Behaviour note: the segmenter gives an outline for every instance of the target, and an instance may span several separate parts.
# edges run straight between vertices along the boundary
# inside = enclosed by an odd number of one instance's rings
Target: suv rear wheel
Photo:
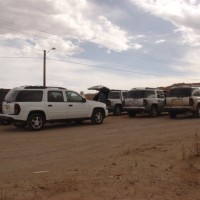
[[[94,110],[91,118],[92,124],[93,124],[97,125],[102,123],[104,119],[104,113],[101,109],[98,109]]]
[[[34,113],[30,115],[28,119],[28,126],[30,130],[37,131],[41,129],[44,125],[44,116],[42,114],[38,113]]]
[[[159,115],[158,107],[156,105],[152,105],[150,110],[149,114],[151,117],[155,117]]]
[[[176,118],[177,113],[173,111],[170,111],[169,114],[170,118]]]
[[[128,111],[129,118],[130,117],[135,117],[136,115],[137,114],[133,111]]]
[[[113,114],[117,116],[121,115],[122,109],[120,105],[117,105],[114,107]]]

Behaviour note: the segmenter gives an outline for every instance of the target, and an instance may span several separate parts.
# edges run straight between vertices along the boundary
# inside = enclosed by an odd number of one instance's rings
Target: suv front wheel
[[[94,110],[91,118],[92,124],[93,124],[97,125],[102,123],[104,119],[104,113],[101,109],[98,109]]]
[[[34,113],[30,115],[28,119],[28,126],[30,130],[37,131],[41,129],[44,125],[44,116],[42,114],[38,113]]]

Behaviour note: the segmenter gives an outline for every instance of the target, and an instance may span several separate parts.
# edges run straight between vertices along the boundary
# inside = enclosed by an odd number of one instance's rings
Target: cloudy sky
[[[179,82],[191,83],[200,81],[200,0],[16,0],[0,1],[0,88],[11,88],[23,85],[43,85],[43,65],[44,49],[48,52],[46,56],[46,82],[47,86],[59,86],[78,91],[88,92],[87,88],[96,85],[104,85],[112,89],[130,89],[134,87],[150,87],[167,86]],[[55,47],[57,50],[50,50]]]

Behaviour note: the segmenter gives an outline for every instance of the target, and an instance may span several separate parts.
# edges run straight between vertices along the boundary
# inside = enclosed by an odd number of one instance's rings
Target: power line
[[[116,68],[102,66],[98,66],[84,63],[72,61],[59,59],[55,59],[47,58],[47,60],[52,60],[62,62],[70,63],[80,65],[86,66],[94,68],[98,68],[102,69],[115,71],[126,72],[136,74],[151,76],[158,76],[158,77],[162,76],[161,74],[157,74],[149,73],[134,71],[130,70],[127,70]],[[18,59],[28,59],[32,58],[39,59],[44,59],[40,57],[8,57],[4,56],[6,57],[0,57],[1,58],[5,58],[5,59],[9,58]],[[179,77],[182,79],[193,80],[200,80],[198,79],[192,79]],[[170,76],[170,74],[167,75]]]
[[[125,70],[119,69],[108,67],[101,66],[97,66],[89,64],[81,63],[79,62],[69,61],[57,59],[52,59],[48,58],[48,60],[54,60],[64,62],[75,64],[77,64],[91,67],[104,69],[109,70],[118,71],[125,72],[134,73],[146,75],[153,76],[161,76],[158,74],[154,74],[139,72],[129,70]]]
[[[160,74],[156,74],[146,73],[134,71],[128,70],[119,69],[108,67],[101,66],[97,66],[89,64],[82,63],[73,61],[70,61],[58,59],[53,59],[47,58],[47,60],[53,60],[57,61],[70,63],[75,64],[86,66],[91,67],[104,69],[108,70],[119,71],[124,72],[135,73],[144,75],[155,76],[160,76]],[[37,58],[42,59],[39,57],[0,57],[1,58],[13,58],[22,59],[33,58]]]
[[[81,63],[79,62],[69,61],[57,59],[52,59],[48,58],[48,60],[53,60],[57,61],[70,63],[75,64],[82,65],[95,68],[99,68],[107,70],[111,70],[116,71],[125,72],[137,74],[152,76],[157,76],[161,77],[163,75],[157,74],[147,73],[135,71],[129,70],[118,69],[114,68],[101,66],[97,66],[89,64]],[[180,79],[195,80],[200,80],[198,79],[192,79],[186,78],[182,78]],[[169,74],[168,76],[170,76]]]

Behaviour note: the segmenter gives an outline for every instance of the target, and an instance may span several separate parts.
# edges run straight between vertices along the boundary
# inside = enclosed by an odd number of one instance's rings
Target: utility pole
[[[48,50],[48,51],[44,50],[43,63],[43,87],[46,87],[46,54],[50,51],[52,50],[56,50],[56,48],[54,47]]]
[[[44,50],[44,54],[43,63],[43,86],[46,87],[46,50]]]

